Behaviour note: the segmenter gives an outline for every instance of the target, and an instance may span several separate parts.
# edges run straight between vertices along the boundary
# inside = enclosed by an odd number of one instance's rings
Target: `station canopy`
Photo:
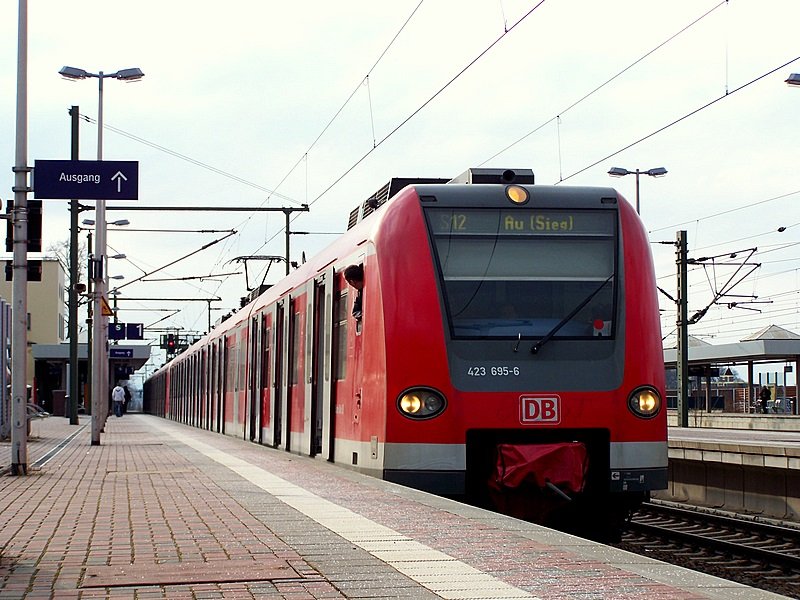
[[[776,325],[770,325],[744,338],[740,342],[734,343],[714,345],[690,336],[688,354],[689,366],[715,365],[775,363],[784,362],[800,363],[800,335]],[[665,368],[677,368],[677,348],[664,349]]]
[[[151,350],[149,345],[140,345],[127,344],[125,345],[113,345],[109,348],[126,349],[131,349],[131,356],[121,357],[110,356],[110,362],[112,366],[116,364],[123,364],[131,366],[135,370],[141,368],[150,358]],[[69,343],[63,343],[59,344],[32,344],[32,353],[35,360],[42,360],[50,362],[59,362],[63,363],[69,361],[69,353],[70,347]],[[87,358],[87,343],[80,343],[78,346],[78,355],[79,361],[85,361]]]

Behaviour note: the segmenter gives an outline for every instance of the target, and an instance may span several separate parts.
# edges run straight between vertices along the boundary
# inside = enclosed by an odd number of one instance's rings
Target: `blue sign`
[[[38,199],[75,199],[134,200],[138,199],[138,161],[35,160],[33,179],[34,196]]]
[[[127,365],[115,365],[114,369],[115,375],[115,379],[125,379],[129,375],[134,374],[134,367]]]
[[[109,339],[114,340],[118,340],[125,339],[125,334],[126,332],[124,323],[109,323],[108,328],[108,335]]]
[[[111,346],[109,349],[109,358],[133,358],[133,348],[127,347]]]
[[[143,331],[144,333],[144,325],[141,323],[128,323],[126,326],[126,335],[127,339],[132,340],[143,340],[144,338]]]
[[[125,339],[134,340],[140,340],[144,339],[143,333],[144,331],[144,325],[141,323],[124,323],[118,322],[116,323],[109,323],[108,328],[108,338],[114,340],[121,340]]]

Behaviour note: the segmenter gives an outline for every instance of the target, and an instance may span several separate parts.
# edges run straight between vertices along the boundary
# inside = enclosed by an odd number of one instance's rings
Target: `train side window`
[[[345,288],[337,298],[336,305],[334,308],[334,331],[335,371],[335,380],[346,380],[347,372],[346,366],[347,352],[348,312],[348,294]]]
[[[238,381],[237,390],[241,391],[246,388],[246,376],[247,354],[247,343],[244,326],[237,334],[238,346]]]
[[[293,314],[292,351],[292,363],[290,371],[290,379],[289,384],[292,385],[299,383],[299,365],[303,355],[301,351],[302,349],[303,331],[301,327],[302,322],[301,313],[298,312]]]
[[[237,354],[233,352],[231,347],[227,346],[227,339],[224,352],[225,370],[225,392],[233,392],[235,388],[235,375],[237,371],[236,368],[236,360]]]
[[[271,328],[265,327],[264,331],[262,372],[262,382],[261,384],[262,388],[269,388],[270,386],[271,346]]]

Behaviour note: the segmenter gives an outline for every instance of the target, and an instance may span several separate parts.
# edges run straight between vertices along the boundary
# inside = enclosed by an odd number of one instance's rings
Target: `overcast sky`
[[[690,314],[707,306],[730,277],[743,280],[689,332],[710,343],[732,342],[773,323],[800,333],[800,168],[800,90],[783,83],[790,73],[800,72],[800,3],[795,0],[546,1],[496,0],[293,1],[233,0],[227,3],[141,0],[137,3],[41,0],[29,3],[29,81],[28,160],[70,158],[70,105],[81,107],[81,159],[96,159],[98,80],[68,82],[57,73],[65,64],[95,72],[140,67],[146,75],[138,84],[106,80],[104,91],[104,159],[140,161],[139,205],[312,207],[291,226],[313,234],[292,236],[292,261],[317,252],[345,229],[349,211],[394,176],[453,177],[471,166],[533,168],[538,184],[613,186],[634,203],[635,177],[613,178],[606,175],[610,167],[669,170],[664,178],[641,177],[641,213],[651,237],[660,287],[675,296],[674,243],[678,229],[688,231],[690,257],[735,256],[762,265],[747,277],[730,265],[690,272]],[[132,229],[237,229],[237,234],[154,276],[175,278],[244,271],[232,258],[253,254],[284,254],[283,213],[189,213],[109,211],[107,219],[128,218]],[[109,268],[129,281],[196,250],[226,233],[109,232],[110,249],[128,256]],[[7,1],[0,16],[0,158],[0,199],[12,198],[15,126],[17,2]],[[219,308],[232,309],[246,290],[244,273],[207,280],[131,284],[122,292],[131,297],[222,297]],[[158,325],[205,332],[205,303],[128,302],[120,320],[150,325],[170,313],[153,311],[172,306],[183,310]],[[69,238],[67,203],[47,199],[44,210],[44,247]],[[663,296],[665,346],[674,345],[675,307]],[[272,266],[267,283],[283,274],[283,265]],[[251,286],[264,265],[250,263]]]

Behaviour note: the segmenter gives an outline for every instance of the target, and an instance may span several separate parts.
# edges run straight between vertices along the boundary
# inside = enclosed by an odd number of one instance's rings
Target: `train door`
[[[218,414],[218,433],[225,433],[226,411],[227,405],[226,394],[229,383],[229,375],[227,366],[230,360],[227,339],[224,335],[220,340],[220,377],[218,391],[219,391]]]
[[[253,316],[251,319],[249,341],[249,357],[248,361],[249,367],[247,378],[247,401],[246,438],[254,442],[260,430],[260,417],[261,413],[260,398],[261,357],[261,345],[262,337],[260,329],[260,322],[258,316]]]
[[[201,353],[197,351],[194,355],[194,361],[192,378],[193,398],[192,425],[194,427],[198,427],[201,422],[201,393],[202,385],[201,378],[202,368]]]
[[[198,362],[196,354],[193,354],[189,363],[187,371],[187,380],[188,408],[187,423],[194,427],[197,424],[196,421],[198,413],[196,404],[197,400],[197,396],[196,392],[197,386],[197,366]]]
[[[302,347],[303,361],[294,367],[297,374],[296,387],[297,395],[302,397],[303,417],[299,451],[304,454],[311,456],[316,455],[316,412],[314,405],[314,391],[316,387],[315,360],[317,355],[316,348],[317,298],[316,300],[317,280],[310,280],[300,289],[304,296],[304,311],[305,326],[298,334],[304,336]],[[299,349],[295,349],[294,356],[299,359]]]
[[[354,335],[353,350],[352,373],[353,413],[352,422],[354,439],[360,439],[361,433],[362,404],[363,360],[363,327],[362,318],[352,318]],[[354,303],[358,294],[352,293]],[[363,256],[359,264],[363,265]],[[349,313],[352,314],[352,307]]]
[[[192,401],[191,394],[190,379],[192,368],[192,357],[190,356],[182,363],[181,368],[182,375],[181,382],[181,400],[181,422],[188,425],[191,425],[191,415]]]
[[[312,399],[312,413],[313,433],[311,455],[321,454],[327,460],[332,460],[333,454],[334,430],[333,426],[334,412],[334,379],[333,322],[334,268],[331,267],[314,281],[313,318],[313,345],[310,362],[308,364],[309,373],[313,374],[311,384],[307,391],[307,397]]]
[[[202,358],[201,361],[202,385],[201,390],[202,400],[201,422],[200,427],[203,429],[208,429],[210,415],[209,407],[210,409],[209,400],[210,396],[209,392],[210,386],[210,352],[207,346],[204,346],[201,353]]]
[[[217,359],[216,343],[212,341],[209,346],[209,353],[210,357],[209,366],[210,370],[209,375],[209,391],[208,395],[209,401],[209,416],[208,429],[213,430],[216,419],[216,393],[217,371]]]
[[[282,436],[283,414],[282,408],[285,402],[285,393],[283,364],[285,332],[285,306],[286,300],[281,300],[270,308],[269,314],[273,325],[271,362],[270,369],[272,373],[270,410],[269,425],[270,429],[268,437],[269,444],[274,447],[280,447]]]
[[[282,342],[280,356],[280,368],[281,376],[280,395],[278,401],[280,408],[280,434],[278,447],[287,451],[291,450],[290,444],[291,410],[292,403],[291,392],[292,383],[291,378],[291,358],[293,354],[294,338],[294,302],[290,294],[283,300],[281,326]]]
[[[269,414],[268,409],[272,401],[272,389],[270,379],[272,371],[270,366],[271,364],[271,317],[266,313],[262,313],[261,338],[260,374],[259,377],[260,385],[258,386],[259,408],[260,414],[259,419],[258,444],[264,443],[265,428],[269,423]]]
[[[230,434],[245,439],[246,409],[246,363],[248,348],[247,344],[246,325],[246,320],[233,332],[229,356],[232,382],[228,391],[231,399]]]
[[[202,420],[202,396],[203,384],[202,380],[203,370],[202,352],[195,352],[195,370],[193,378],[194,396],[194,402],[193,425],[195,427],[201,426]]]
[[[220,342],[218,341],[214,344],[215,352],[215,383],[212,400],[214,409],[214,415],[213,430],[216,432],[220,432],[221,428],[221,397],[220,392],[222,384],[221,373],[222,355]]]

